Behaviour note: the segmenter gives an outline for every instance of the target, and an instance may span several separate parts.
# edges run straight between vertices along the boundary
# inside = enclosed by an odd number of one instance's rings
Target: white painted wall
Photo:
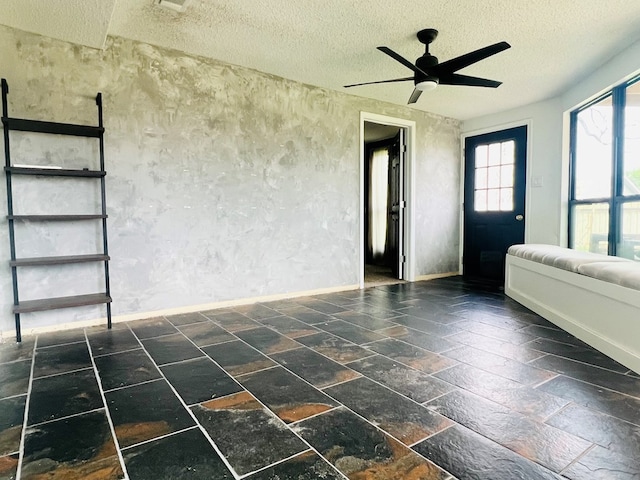
[[[456,271],[458,262],[459,121],[425,112],[315,87],[211,60],[111,36],[104,50],[92,49],[0,26],[0,74],[9,81],[10,116],[89,124],[96,124],[95,93],[104,93],[105,139],[113,311],[116,316],[145,314],[160,310],[191,309],[213,303],[357,285],[359,279],[360,225],[359,191],[360,113],[364,111],[415,122],[415,276]],[[92,265],[58,268],[20,274],[23,299],[61,294],[90,293],[94,290]],[[32,163],[54,161],[81,168],[90,145],[67,146],[32,136],[12,137],[12,150]],[[82,246],[88,254],[96,247],[71,227],[67,229],[40,228],[21,235],[20,247],[44,256],[60,243],[69,255]],[[13,318],[7,223],[3,215],[0,219],[0,332],[11,329]],[[24,329],[94,319],[105,314],[93,307],[23,315]],[[92,208],[79,202],[80,195],[73,189],[48,195],[57,200],[59,213]],[[21,204],[21,213],[45,213],[55,203],[41,199],[33,189]],[[0,202],[4,205],[4,181],[0,182]]]
[[[566,246],[567,242],[568,156],[568,113],[576,107],[622,81],[636,75],[640,70],[640,40],[606,62],[599,68],[585,75],[583,79],[555,98],[539,102],[501,113],[472,119],[465,121],[462,126],[463,135],[499,130],[507,125],[530,122],[527,182],[526,242],[554,244]],[[542,178],[544,184],[540,187],[532,187],[532,180],[536,177]]]

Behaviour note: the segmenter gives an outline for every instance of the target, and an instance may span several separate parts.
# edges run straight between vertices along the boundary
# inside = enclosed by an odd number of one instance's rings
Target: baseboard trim
[[[457,276],[461,274],[457,271],[453,272],[450,272],[433,274],[423,275],[416,276],[416,280],[414,281],[425,281],[448,277]]]
[[[333,293],[356,290],[361,288],[358,284],[332,287],[310,290],[238,299],[166,309],[113,316],[111,321],[115,324],[129,321],[146,319],[161,316],[166,316],[232,307],[258,303]],[[23,327],[22,332],[23,338],[43,333],[48,333],[78,328],[86,328],[98,326],[106,326],[107,318],[102,318],[29,328]],[[0,331],[0,343],[15,339],[15,330]]]

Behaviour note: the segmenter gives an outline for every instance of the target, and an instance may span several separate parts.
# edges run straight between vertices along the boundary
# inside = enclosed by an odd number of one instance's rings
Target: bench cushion
[[[578,269],[578,273],[604,281],[616,284],[633,289],[640,290],[640,263],[631,261],[625,262],[607,262],[599,262],[581,265]]]
[[[579,251],[553,245],[539,244],[524,244],[522,245],[513,245],[508,250],[509,254],[540,263],[573,272],[578,273],[580,266],[592,263],[608,262],[615,263],[635,263],[630,260],[618,257],[614,257],[590,252]]]

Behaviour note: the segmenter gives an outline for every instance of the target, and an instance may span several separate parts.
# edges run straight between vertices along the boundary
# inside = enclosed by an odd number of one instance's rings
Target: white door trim
[[[406,203],[404,233],[404,251],[406,255],[406,270],[404,274],[404,280],[415,281],[415,154],[416,122],[414,121],[361,111],[360,116],[360,216],[359,255],[359,286],[364,289],[365,239],[364,217],[365,213],[364,169],[365,161],[364,134],[365,122],[375,123],[400,127],[405,129],[406,134],[405,139],[407,149],[404,168],[405,196]]]

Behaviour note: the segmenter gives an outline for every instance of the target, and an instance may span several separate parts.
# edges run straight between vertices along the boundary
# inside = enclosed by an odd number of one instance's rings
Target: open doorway
[[[364,160],[363,171],[364,235],[362,248],[364,249],[364,286],[391,284],[402,282],[407,279],[406,224],[406,175],[407,131],[406,127],[369,121],[363,123]]]

